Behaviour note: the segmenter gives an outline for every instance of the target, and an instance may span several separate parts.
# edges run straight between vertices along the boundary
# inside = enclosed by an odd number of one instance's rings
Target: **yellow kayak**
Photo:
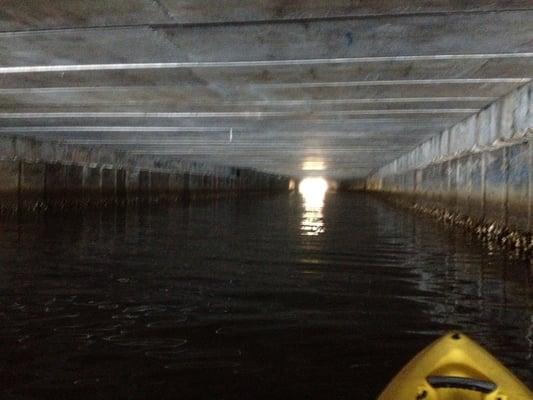
[[[411,360],[390,383],[377,400],[533,400],[533,393],[497,360],[477,344],[466,336],[460,333],[449,333],[427,347]]]

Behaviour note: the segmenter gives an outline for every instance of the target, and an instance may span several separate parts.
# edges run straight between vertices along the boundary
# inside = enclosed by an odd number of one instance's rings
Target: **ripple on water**
[[[122,335],[105,336],[104,340],[119,346],[133,347],[144,348],[175,348],[183,346],[187,343],[187,339],[161,338],[151,338],[130,336]]]
[[[188,317],[184,317],[180,318],[171,319],[152,321],[147,323],[145,327],[151,328],[170,329],[179,326],[188,321]]]
[[[102,304],[98,304],[98,309],[103,310],[115,310],[119,308],[120,307],[118,304],[100,303]]]
[[[287,330],[300,328],[304,325],[299,322],[277,322],[273,321],[269,323],[251,323],[240,325],[229,326],[221,327],[215,330],[215,334],[224,336],[226,335],[231,336],[235,336],[253,334],[257,334],[261,335],[268,334],[272,334],[278,331],[278,332],[287,331]]]
[[[166,364],[163,368],[174,370],[184,371],[189,370],[204,370],[234,368],[239,367],[242,363],[242,357],[243,353],[240,349],[220,348],[209,349],[203,348],[188,348],[175,356],[180,360],[178,361]]]
[[[123,313],[128,314],[148,314],[160,312],[162,313],[166,311],[167,310],[167,306],[163,305],[140,305],[138,306],[133,306],[127,307],[122,310]]]
[[[176,349],[169,348],[165,349],[149,350],[144,353],[146,357],[154,359],[167,361],[172,360],[178,359],[185,353],[186,349]]]
[[[194,361],[178,362],[164,365],[164,368],[174,370],[181,371],[208,370],[229,369],[238,368],[241,364],[237,362],[227,361],[205,360],[203,361]]]
[[[104,333],[112,331],[119,329],[123,326],[122,324],[104,325],[97,323],[79,323],[81,324],[65,325],[54,327],[54,331],[59,332],[67,332],[86,331],[92,333]]]

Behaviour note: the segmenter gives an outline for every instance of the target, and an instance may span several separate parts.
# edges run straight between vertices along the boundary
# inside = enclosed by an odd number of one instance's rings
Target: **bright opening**
[[[322,211],[324,206],[325,195],[328,189],[328,184],[326,180],[318,177],[306,178],[299,183],[299,191],[303,198],[304,212],[302,220],[301,229],[303,235],[311,235],[315,236],[324,232],[324,224]]]
[[[328,189],[328,184],[326,180],[317,176],[316,178],[306,178],[301,181],[299,185],[299,191],[303,196],[305,201],[310,203],[314,203],[322,205],[326,193]]]

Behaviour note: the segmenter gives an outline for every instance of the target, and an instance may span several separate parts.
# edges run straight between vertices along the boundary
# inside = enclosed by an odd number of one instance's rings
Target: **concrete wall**
[[[528,84],[501,99],[475,115],[429,139],[410,152],[378,170],[367,179],[366,186],[369,190],[398,194],[422,206],[444,209],[454,213],[524,231],[532,231],[533,170],[533,84]]]
[[[366,188],[366,180],[363,178],[356,178],[358,179],[342,180],[338,182],[337,189],[343,191],[364,191]]]
[[[65,206],[71,204],[76,206],[93,204],[102,205],[141,199],[149,200],[174,199],[224,192],[267,191],[277,191],[288,190],[289,179],[283,176],[271,175],[252,170],[207,165],[202,163],[185,162],[171,158],[157,158],[149,156],[131,156],[126,153],[113,151],[103,147],[87,147],[67,145],[56,142],[44,142],[21,137],[0,136],[0,211],[27,210],[45,208],[52,205]]]

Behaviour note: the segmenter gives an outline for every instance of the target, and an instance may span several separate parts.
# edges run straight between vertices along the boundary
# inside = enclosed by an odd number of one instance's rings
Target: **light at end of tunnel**
[[[327,182],[324,178],[318,177],[310,177],[302,180],[299,185],[299,191],[303,196],[306,208],[313,208],[317,207],[320,208],[323,206],[324,198],[329,186]]]

